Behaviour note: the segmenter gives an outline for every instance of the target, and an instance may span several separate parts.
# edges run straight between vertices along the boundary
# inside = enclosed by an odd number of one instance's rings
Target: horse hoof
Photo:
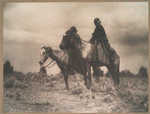
[[[90,87],[87,87],[88,90],[90,90]]]
[[[67,89],[68,93],[70,90],[71,89]]]
[[[115,87],[119,87],[119,84],[114,84]]]
[[[67,92],[68,91],[71,89],[67,88]]]
[[[86,86],[89,91],[91,86],[89,84],[88,86]]]
[[[84,83],[85,86],[87,86],[87,83]]]

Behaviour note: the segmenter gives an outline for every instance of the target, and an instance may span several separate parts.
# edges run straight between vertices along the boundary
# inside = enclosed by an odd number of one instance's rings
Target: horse
[[[116,86],[118,87],[120,82],[119,75],[120,58],[116,51],[114,49],[115,53],[113,54],[113,58],[112,60],[108,59],[110,61],[106,63],[102,61],[99,61],[95,63],[92,58],[93,51],[94,45],[88,42],[88,43],[84,41],[84,40],[80,38],[78,34],[74,33],[71,33],[70,30],[67,30],[63,36],[62,40],[59,46],[61,50],[69,50],[71,56],[70,56],[72,63],[71,63],[73,67],[74,68],[78,67],[78,64],[80,64],[80,71],[81,69],[83,76],[84,74],[85,81],[84,85],[88,87],[88,89],[90,88],[92,84],[91,77],[91,67],[96,68],[103,66],[107,66],[106,67],[110,73],[112,77],[114,82],[114,86]],[[99,46],[101,50],[101,52],[104,51],[102,47],[104,45],[100,44]],[[89,82],[88,86],[87,84],[87,78]],[[104,59],[108,56],[103,57],[101,58]]]
[[[39,63],[41,67],[44,67],[44,64],[49,57],[53,60],[56,61],[56,62],[62,73],[64,77],[66,88],[68,90],[69,90],[68,79],[69,74],[73,75],[74,73],[75,75],[76,71],[72,69],[69,65],[69,53],[68,55],[67,51],[63,51],[56,49],[52,49],[52,47],[48,46],[42,46],[41,48],[40,59]]]

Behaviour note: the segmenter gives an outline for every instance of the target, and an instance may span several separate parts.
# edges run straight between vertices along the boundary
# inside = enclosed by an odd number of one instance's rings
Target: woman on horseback
[[[108,55],[111,60],[112,58],[113,53],[114,55],[114,50],[111,48],[107,38],[107,36],[103,27],[101,24],[101,22],[99,18],[95,18],[94,21],[94,23],[96,27],[93,33],[92,34],[92,38],[90,40],[91,43],[94,44],[94,48],[95,46],[94,51],[94,59],[93,57],[94,61],[97,61],[97,53],[96,55],[97,51],[97,44],[100,43],[105,47],[108,52]]]

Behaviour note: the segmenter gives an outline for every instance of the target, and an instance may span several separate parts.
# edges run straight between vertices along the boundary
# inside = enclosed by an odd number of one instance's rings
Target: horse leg
[[[64,70],[62,70],[62,71],[64,78],[67,91],[68,89],[69,91],[68,79],[68,71]]]
[[[89,63],[87,66],[87,72],[88,74],[89,86],[88,88],[89,90],[92,84],[91,77],[91,65]]]
[[[88,75],[84,74],[84,81],[85,79],[84,85],[87,86],[87,76]]]
[[[114,86],[119,86],[120,81],[119,78],[119,65],[116,65],[112,64],[114,65],[108,66],[107,67],[114,81]]]
[[[65,82],[67,90],[69,90],[68,79],[68,74],[67,74],[65,75],[64,76]]]
[[[114,86],[116,86],[116,81],[115,70],[114,66],[115,67],[114,65],[108,65],[107,67],[112,77],[114,82]]]
[[[94,72],[93,71],[93,76],[96,77],[98,77],[98,72],[97,67],[93,65],[92,68]]]
[[[120,68],[119,64],[119,62],[116,66],[115,72],[116,76],[116,81],[118,87],[120,82],[119,75],[119,66]]]
[[[118,55],[116,54],[113,65],[114,65],[114,70],[115,74],[114,72],[116,83],[116,85],[119,86],[120,81],[119,77],[119,73],[120,63],[120,59]]]

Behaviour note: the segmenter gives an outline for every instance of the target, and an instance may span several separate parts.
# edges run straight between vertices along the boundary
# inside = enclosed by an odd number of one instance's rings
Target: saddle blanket
[[[97,44],[97,48],[96,46],[95,48],[96,45],[93,45],[93,52],[92,56],[94,57],[92,57],[94,61],[99,61],[105,64],[109,64],[110,63],[107,50],[106,49],[103,45],[102,47],[102,44]]]

